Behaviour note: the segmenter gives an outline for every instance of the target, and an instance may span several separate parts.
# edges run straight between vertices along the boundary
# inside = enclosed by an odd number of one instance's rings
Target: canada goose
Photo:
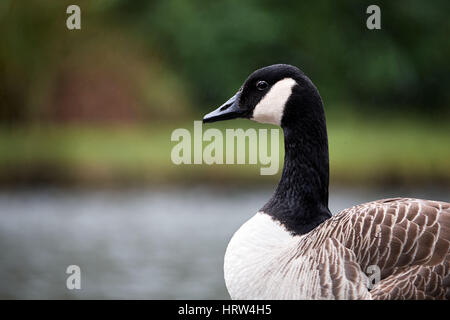
[[[436,201],[406,198],[383,199],[355,206],[332,216],[328,208],[329,163],[326,124],[322,100],[315,86],[303,72],[294,66],[279,64],[259,69],[251,74],[236,94],[218,109],[206,115],[202,121],[209,122],[237,118],[247,118],[260,122],[280,125],[284,131],[285,147],[284,169],[277,188],[270,200],[234,234],[227,248],[224,260],[224,275],[227,288],[232,299],[450,299],[450,203]],[[372,287],[368,278],[370,268],[380,268],[379,281]]]

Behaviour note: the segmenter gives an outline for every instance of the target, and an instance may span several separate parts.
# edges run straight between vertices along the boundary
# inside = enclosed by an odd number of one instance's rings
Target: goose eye
[[[268,87],[268,83],[265,81],[258,81],[256,84],[257,89],[261,91],[266,89]]]

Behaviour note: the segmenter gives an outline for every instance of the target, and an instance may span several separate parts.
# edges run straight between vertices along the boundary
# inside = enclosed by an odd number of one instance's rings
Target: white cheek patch
[[[265,123],[280,125],[284,110],[285,105],[291,94],[293,86],[297,83],[293,78],[285,78],[275,83],[267,93],[256,106],[253,111],[252,119],[258,122]]]

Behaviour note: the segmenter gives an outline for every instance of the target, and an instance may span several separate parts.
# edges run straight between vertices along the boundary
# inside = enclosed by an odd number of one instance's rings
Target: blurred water
[[[127,191],[61,191],[49,189],[39,190],[4,191],[0,193],[0,298],[10,298],[105,299],[109,298],[162,299],[228,299],[224,284],[222,271],[223,257],[228,242],[234,232],[246,219],[250,218],[272,193],[271,189],[252,191],[203,188]],[[376,199],[400,195],[449,201],[449,190],[363,190],[339,189],[330,191],[330,208],[334,212],[359,203]],[[66,285],[66,267],[73,264],[81,266],[81,290],[67,290]]]

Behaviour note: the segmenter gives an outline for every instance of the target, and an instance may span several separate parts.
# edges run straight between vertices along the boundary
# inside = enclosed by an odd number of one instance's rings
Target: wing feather
[[[370,266],[378,266],[381,271],[381,281],[372,289],[371,294],[374,299],[442,299],[450,297],[450,230],[450,204],[436,201],[406,198],[393,198],[380,200],[356,206],[342,211],[308,234],[308,242],[309,246],[322,247],[324,241],[331,239],[353,254],[352,259],[347,255],[336,255],[347,261],[344,268],[330,268],[336,280],[344,278],[347,282],[361,281],[354,275],[360,270],[365,271]],[[333,289],[337,295],[339,290],[335,283]],[[359,268],[354,268],[355,263]],[[339,247],[336,243],[334,247]]]

